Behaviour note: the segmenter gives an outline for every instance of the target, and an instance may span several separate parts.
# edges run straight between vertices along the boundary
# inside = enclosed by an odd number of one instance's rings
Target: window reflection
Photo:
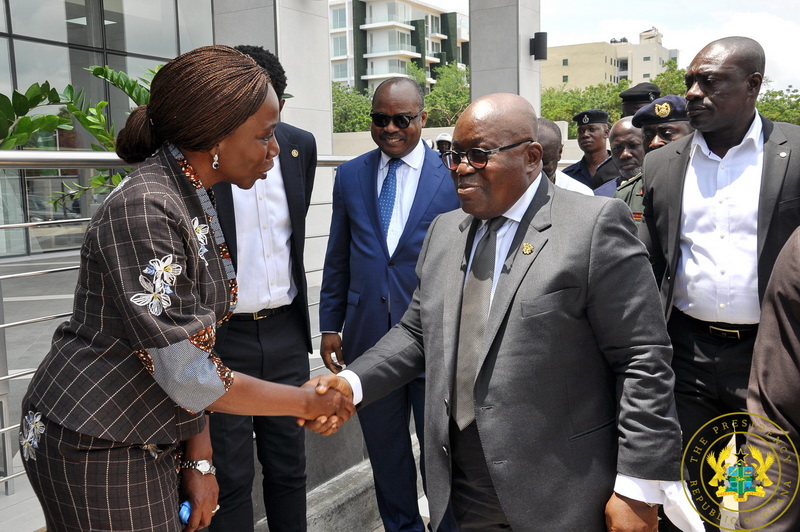
[[[10,96],[13,89],[12,84],[12,80],[10,67],[9,54],[8,39],[4,38],[0,38],[0,93]]]
[[[104,0],[105,19],[107,20],[106,29],[107,48],[125,52],[172,58],[178,55],[177,47],[175,3],[158,0]]]
[[[211,3],[207,1],[200,2],[196,0],[178,0],[178,14],[180,45],[180,53],[184,53],[191,50],[199,47],[213,44],[213,24]]]
[[[159,65],[166,63],[166,61],[159,61],[109,54],[108,57],[108,66],[117,71],[124,71],[131,79],[137,79],[141,78],[150,79],[149,69],[154,69]],[[129,113],[135,106],[134,102],[122,91],[114,87],[110,89],[110,96],[111,118],[115,127],[115,131],[119,132],[124,126]]]
[[[73,44],[102,47],[102,34],[100,26],[100,17],[99,0],[56,0],[42,1],[20,0],[8,0],[11,12],[11,23],[14,34],[22,35]]]

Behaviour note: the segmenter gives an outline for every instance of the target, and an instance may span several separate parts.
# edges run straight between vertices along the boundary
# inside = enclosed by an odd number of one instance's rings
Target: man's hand
[[[340,364],[343,360],[342,355],[342,341],[341,336],[337,333],[322,333],[320,344],[320,352],[325,365],[329,370],[335,374],[340,372],[344,367]],[[334,353],[336,362],[333,358]]]
[[[608,532],[657,532],[658,526],[658,506],[651,507],[646,503],[613,493],[605,508],[606,524]]]
[[[298,424],[322,435],[326,436],[337,432],[339,427],[355,413],[355,408],[352,402],[352,390],[346,380],[332,375],[328,375],[320,377],[315,377],[304,384],[302,388],[313,388],[316,397],[324,401],[332,402],[324,412],[333,412],[329,415],[323,414],[311,419],[297,418]]]

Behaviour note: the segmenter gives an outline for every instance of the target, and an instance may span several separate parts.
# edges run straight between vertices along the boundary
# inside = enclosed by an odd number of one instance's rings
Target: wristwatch
[[[215,475],[216,469],[209,460],[191,460],[187,461],[180,462],[180,469],[195,469],[199,471],[204,475],[209,474]]]

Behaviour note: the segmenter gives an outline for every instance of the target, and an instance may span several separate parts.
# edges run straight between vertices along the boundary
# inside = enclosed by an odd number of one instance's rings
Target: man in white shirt
[[[781,123],[773,123],[756,113],[755,105],[763,79],[765,59],[762,47],[750,38],[728,37],[710,43],[696,55],[686,72],[688,118],[696,132],[648,154],[644,163],[644,216],[647,230],[643,232],[660,289],[674,350],[673,367],[676,374],[676,399],[685,445],[702,426],[722,414],[744,411],[754,342],[760,316],[760,304],[776,258],[792,231],[800,224],[800,127]],[[714,530],[720,512],[706,514],[708,530]],[[697,482],[700,478],[698,466],[688,462],[690,476]]]
[[[282,122],[274,130],[281,151],[267,177],[247,191],[223,183],[214,187],[220,222],[237,273],[238,303],[230,320],[218,329],[215,350],[230,369],[274,382],[299,386],[309,375],[309,354],[312,350],[304,263],[305,217],[310,203],[316,168],[316,142],[311,133]],[[213,532],[254,530],[254,519],[251,492],[255,475],[253,432],[263,475],[263,497],[270,531],[303,532],[306,528],[305,435],[291,418],[238,416],[214,413],[209,417],[214,459],[220,491],[218,510],[209,529]],[[283,108],[286,76],[276,56],[260,47],[238,46],[239,50],[249,55],[266,69]]]
[[[543,171],[550,181],[554,183],[558,187],[588,195],[594,195],[592,190],[587,186],[579,182],[575,179],[565,174],[557,168],[558,163],[561,159],[563,150],[562,135],[561,131],[557,124],[551,120],[543,118],[537,118],[539,139],[543,152],[542,158]]]

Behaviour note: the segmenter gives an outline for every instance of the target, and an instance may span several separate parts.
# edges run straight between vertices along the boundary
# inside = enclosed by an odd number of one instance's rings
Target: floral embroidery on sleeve
[[[41,420],[42,414],[38,412],[29,411],[22,423],[19,439],[23,457],[26,461],[30,459],[36,460],[35,450],[39,448],[39,440],[41,436],[45,431],[44,423]]]
[[[200,256],[206,265],[209,265],[204,255],[208,252],[207,243],[208,243],[209,227],[207,224],[200,224],[197,216],[192,219],[192,226],[197,238],[200,249]]]
[[[170,254],[160,259],[151,259],[142,273],[153,276],[152,280],[144,275],[140,275],[139,280],[146,292],[134,294],[130,299],[134,304],[141,306],[147,306],[150,313],[156,316],[160,315],[164,309],[171,305],[169,294],[174,293],[171,287],[176,283],[176,277],[182,273],[183,269],[181,265],[172,263],[174,255]]]

